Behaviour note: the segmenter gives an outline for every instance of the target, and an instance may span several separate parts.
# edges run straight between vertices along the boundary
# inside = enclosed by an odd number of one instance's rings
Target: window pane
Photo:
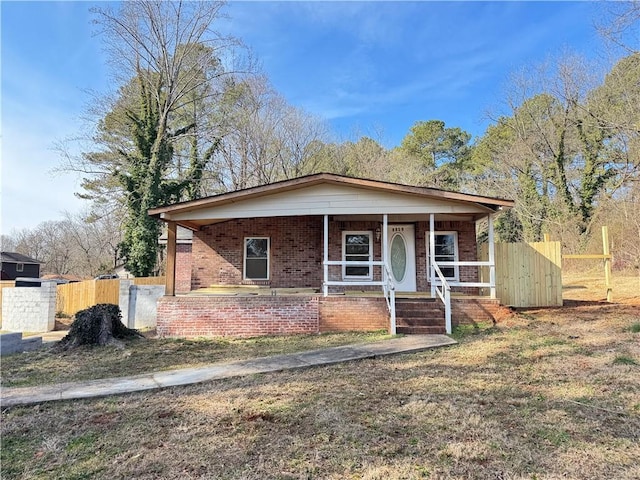
[[[247,258],[267,258],[267,247],[268,243],[267,239],[251,238],[246,240],[246,254]]]
[[[361,234],[353,234],[345,236],[345,254],[369,254],[369,235]]]
[[[246,258],[246,278],[251,279],[261,279],[263,280],[267,279],[267,259],[258,259]]]
[[[369,243],[369,235],[367,234],[348,234],[344,237],[346,237],[346,241],[347,245],[356,244],[364,244],[368,245]]]
[[[346,245],[346,253],[347,255],[352,254],[357,254],[368,255],[369,253],[369,246],[367,245]]]
[[[454,256],[455,252],[455,240],[453,235],[437,235],[435,247],[436,255],[443,255]]]
[[[455,268],[453,267],[440,267],[442,273],[445,278],[455,278]]]
[[[347,266],[346,268],[345,266],[345,275],[348,276],[362,276],[366,277],[369,276],[369,268],[367,267],[351,267]]]

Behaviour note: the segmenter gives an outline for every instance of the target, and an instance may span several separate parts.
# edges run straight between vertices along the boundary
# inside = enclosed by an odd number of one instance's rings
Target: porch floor
[[[264,286],[244,285],[213,285],[213,286],[197,289],[187,293],[185,295],[196,296],[299,296],[322,295],[322,290],[320,287],[316,288],[273,288]],[[382,290],[353,290],[337,293],[329,293],[330,296],[369,297],[376,298],[384,296]],[[431,296],[430,292],[395,292],[396,299],[403,299],[416,298],[420,299],[439,298]],[[452,292],[450,297],[454,298],[477,299],[488,299],[488,296],[476,295],[472,295]]]

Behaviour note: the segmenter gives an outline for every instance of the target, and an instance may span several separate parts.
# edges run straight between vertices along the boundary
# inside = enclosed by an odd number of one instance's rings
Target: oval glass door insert
[[[406,245],[403,236],[397,233],[392,240],[390,250],[390,258],[391,268],[394,278],[398,283],[402,282],[406,273],[407,265],[407,254]]]

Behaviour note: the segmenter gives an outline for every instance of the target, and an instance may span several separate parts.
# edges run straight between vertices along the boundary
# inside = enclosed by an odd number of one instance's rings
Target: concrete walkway
[[[194,368],[164,371],[134,376],[20,388],[3,388],[0,395],[0,406],[5,407],[24,405],[50,401],[89,398],[192,384],[213,380],[293,369],[297,369],[396,354],[420,351],[432,348],[456,344],[456,341],[445,335],[410,335],[404,337],[365,344],[358,344],[245,360]]]

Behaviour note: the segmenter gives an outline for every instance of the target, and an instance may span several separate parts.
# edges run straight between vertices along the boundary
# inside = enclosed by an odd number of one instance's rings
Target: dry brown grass
[[[593,268],[584,272],[563,270],[562,274],[563,278],[563,299],[567,300],[586,301],[606,301],[606,289],[604,275],[604,270],[601,268]],[[640,305],[640,274],[632,272],[613,272],[611,280],[612,286],[613,302],[620,303]]]
[[[631,326],[640,323],[640,306],[584,304],[567,308],[524,311],[496,326],[464,335],[457,346],[420,353],[220,381],[186,387],[82,401],[53,403],[5,410],[2,415],[2,478],[188,479],[193,478],[252,479],[635,479],[640,478],[640,337]]]
[[[125,340],[124,348],[87,346],[64,352],[49,348],[2,357],[1,382],[3,387],[29,386],[123,376],[127,376],[158,371],[202,366],[214,363],[241,360],[262,356],[275,355],[356,343],[367,343],[391,337],[385,331],[372,332],[351,332],[308,335],[258,337],[241,339],[225,338],[154,338]]]

